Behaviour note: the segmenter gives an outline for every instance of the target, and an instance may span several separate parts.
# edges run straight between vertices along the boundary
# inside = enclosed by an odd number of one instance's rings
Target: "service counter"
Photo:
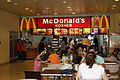
[[[30,46],[32,47],[27,47],[27,59],[34,59],[38,54],[37,47]]]

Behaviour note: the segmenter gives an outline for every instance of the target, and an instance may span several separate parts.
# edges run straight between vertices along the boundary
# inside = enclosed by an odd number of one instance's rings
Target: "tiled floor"
[[[2,65],[0,65],[0,80],[13,80],[24,79],[24,71],[27,70],[33,70],[33,60],[28,60],[22,63],[19,61],[17,61],[10,63]]]
[[[34,65],[33,60],[28,60],[22,63],[19,61],[14,61],[14,62],[2,65],[0,65],[0,80],[13,80],[24,79],[24,71],[31,70],[33,70],[33,63]],[[46,65],[41,65],[44,66]]]

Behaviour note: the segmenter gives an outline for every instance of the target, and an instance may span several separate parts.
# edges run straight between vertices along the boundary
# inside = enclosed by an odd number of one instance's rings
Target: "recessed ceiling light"
[[[18,4],[19,3],[15,3],[13,4],[17,6]]]
[[[72,11],[71,7],[69,10]]]
[[[48,10],[50,8],[44,8]]]
[[[116,7],[115,3],[113,6],[112,4],[112,7]]]
[[[64,4],[68,2],[64,1],[63,1]]]
[[[54,14],[55,15],[57,15],[56,11]]]
[[[72,14],[77,14],[74,12],[72,12]]]
[[[92,8],[89,10],[94,10]]]
[[[68,6],[67,8],[70,9],[68,8],[72,8]]]
[[[29,10],[30,9],[26,7],[25,10]]]
[[[114,1],[118,1],[120,0],[116,0]]]
[[[30,12],[33,12],[33,10],[30,10]]]
[[[114,9],[116,8],[112,8],[110,9]]]
[[[7,2],[13,2],[11,0],[7,0]]]
[[[41,14],[37,13],[38,16]]]
[[[34,0],[32,1],[36,1],[38,0]]]

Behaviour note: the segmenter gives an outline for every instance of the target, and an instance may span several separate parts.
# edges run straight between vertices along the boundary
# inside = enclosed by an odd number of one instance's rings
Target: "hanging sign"
[[[90,17],[58,17],[56,18],[38,18],[38,28],[77,28],[86,27],[90,27]]]
[[[110,18],[105,15],[103,15],[100,17],[97,15],[95,15],[92,19],[92,30],[94,27],[99,27],[100,30],[102,27],[106,27],[106,29],[109,29],[109,22]],[[96,26],[96,25],[97,25],[98,26]]]
[[[35,19],[34,19],[31,17],[27,19],[28,18],[23,17],[21,20],[20,29],[21,32],[23,29],[29,30],[30,29],[34,29],[32,30],[36,31],[36,28]]]

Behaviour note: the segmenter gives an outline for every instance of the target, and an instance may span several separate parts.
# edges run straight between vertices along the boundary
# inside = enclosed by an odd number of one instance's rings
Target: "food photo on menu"
[[[54,35],[61,35],[61,29],[59,28],[54,28]]]
[[[90,28],[83,28],[83,34],[90,34],[91,32]]]
[[[61,35],[68,35],[68,29],[64,28],[61,28]]]
[[[98,28],[94,28],[92,29],[91,27],[91,34],[98,34]]]
[[[47,28],[46,31],[46,35],[52,35],[53,31],[53,29],[51,28]]]
[[[107,34],[107,29],[105,28],[100,28],[102,29],[98,29],[100,30],[100,34]]]
[[[82,28],[79,28],[78,31],[78,35],[84,34],[82,32]]]
[[[35,35],[44,35],[46,33],[46,29],[36,29],[36,31],[32,31],[32,34]]]
[[[75,28],[69,28],[69,35],[74,35],[75,34],[74,29]]]

